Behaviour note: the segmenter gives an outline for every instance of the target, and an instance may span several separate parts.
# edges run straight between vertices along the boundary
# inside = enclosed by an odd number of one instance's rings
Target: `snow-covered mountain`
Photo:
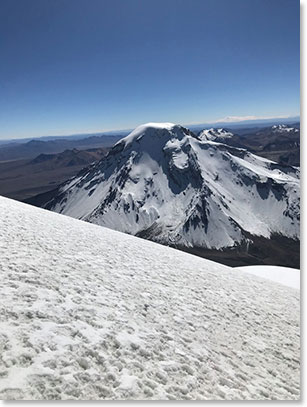
[[[283,125],[275,125],[271,128],[274,133],[299,133],[299,129],[298,128],[290,127],[292,126],[281,124]]]
[[[299,319],[300,303],[298,290],[182,252],[138,238],[0,197],[0,256],[1,260],[0,299],[0,399],[44,399],[120,399],[186,399],[227,400],[300,399],[300,338]]]
[[[158,242],[179,247],[195,247],[220,249],[245,244],[250,241],[251,236],[260,236],[268,239],[273,235],[283,236],[293,239],[299,239],[299,170],[292,167],[284,167],[243,150],[211,141],[201,139],[184,127],[168,123],[151,123],[139,127],[113,147],[106,158],[86,169],[77,176],[61,186],[54,198],[44,205],[48,209],[110,228],[146,238]]]
[[[200,132],[199,137],[201,140],[208,141],[225,142],[227,139],[231,139],[234,135],[230,132],[222,128],[210,128],[212,129],[207,129],[203,130]]]

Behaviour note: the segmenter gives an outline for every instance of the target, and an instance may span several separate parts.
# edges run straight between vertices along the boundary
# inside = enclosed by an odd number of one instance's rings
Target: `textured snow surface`
[[[144,237],[161,243],[189,247],[193,246],[220,249],[246,243],[246,233],[269,238],[275,233],[295,239],[299,239],[299,211],[300,185],[298,168],[284,167],[246,151],[215,142],[201,139],[184,127],[168,123],[150,123],[139,127],[115,145],[106,158],[79,174],[74,178],[60,187],[59,194],[45,205],[48,209],[123,232]]]
[[[299,399],[299,291],[164,246],[0,197],[0,254],[1,258],[0,303],[0,398],[5,399],[280,399]]]
[[[245,272],[253,274],[260,277],[268,279],[293,288],[300,289],[300,270],[291,268],[276,266],[247,266],[243,267],[239,267],[235,269],[240,270]]]

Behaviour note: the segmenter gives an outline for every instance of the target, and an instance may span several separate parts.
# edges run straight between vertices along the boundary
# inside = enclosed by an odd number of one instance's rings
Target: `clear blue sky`
[[[147,121],[167,121],[185,124],[213,121],[228,116],[286,116],[299,114],[299,0],[63,0],[1,0],[0,29],[0,138],[27,137],[88,132],[134,127]]]

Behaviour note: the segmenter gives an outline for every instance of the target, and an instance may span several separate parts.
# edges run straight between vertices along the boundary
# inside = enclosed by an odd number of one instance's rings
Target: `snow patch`
[[[299,290],[300,288],[300,270],[296,269],[278,266],[247,266],[243,267],[239,267],[235,269],[255,275],[259,277],[273,281]]]

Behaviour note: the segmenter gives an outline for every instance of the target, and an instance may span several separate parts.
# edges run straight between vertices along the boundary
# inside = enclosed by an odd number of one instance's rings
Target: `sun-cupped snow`
[[[237,269],[263,278],[268,279],[293,288],[300,289],[300,270],[286,267],[276,266],[246,266],[242,267],[235,268]]]
[[[221,128],[216,129],[214,128],[209,128],[211,129],[206,129],[201,131],[199,135],[199,139],[206,141],[206,140],[211,141],[215,141],[222,142],[226,139],[229,139],[233,137],[233,133],[230,132],[225,129]]]
[[[0,198],[0,256],[1,260],[0,299],[0,399],[42,399],[203,399],[207,400],[226,399],[260,400],[265,399],[300,399],[300,368],[299,291],[171,248],[4,198]]]
[[[136,129],[113,147],[106,158],[86,169],[80,174],[61,186],[58,195],[44,206],[48,209],[110,228],[150,239],[165,244],[187,247],[222,248],[236,246],[247,240],[246,233],[269,238],[273,234],[286,236],[295,239],[299,239],[299,169],[291,167],[284,167],[243,150],[211,141],[201,139],[184,127],[172,124],[149,124]]]

